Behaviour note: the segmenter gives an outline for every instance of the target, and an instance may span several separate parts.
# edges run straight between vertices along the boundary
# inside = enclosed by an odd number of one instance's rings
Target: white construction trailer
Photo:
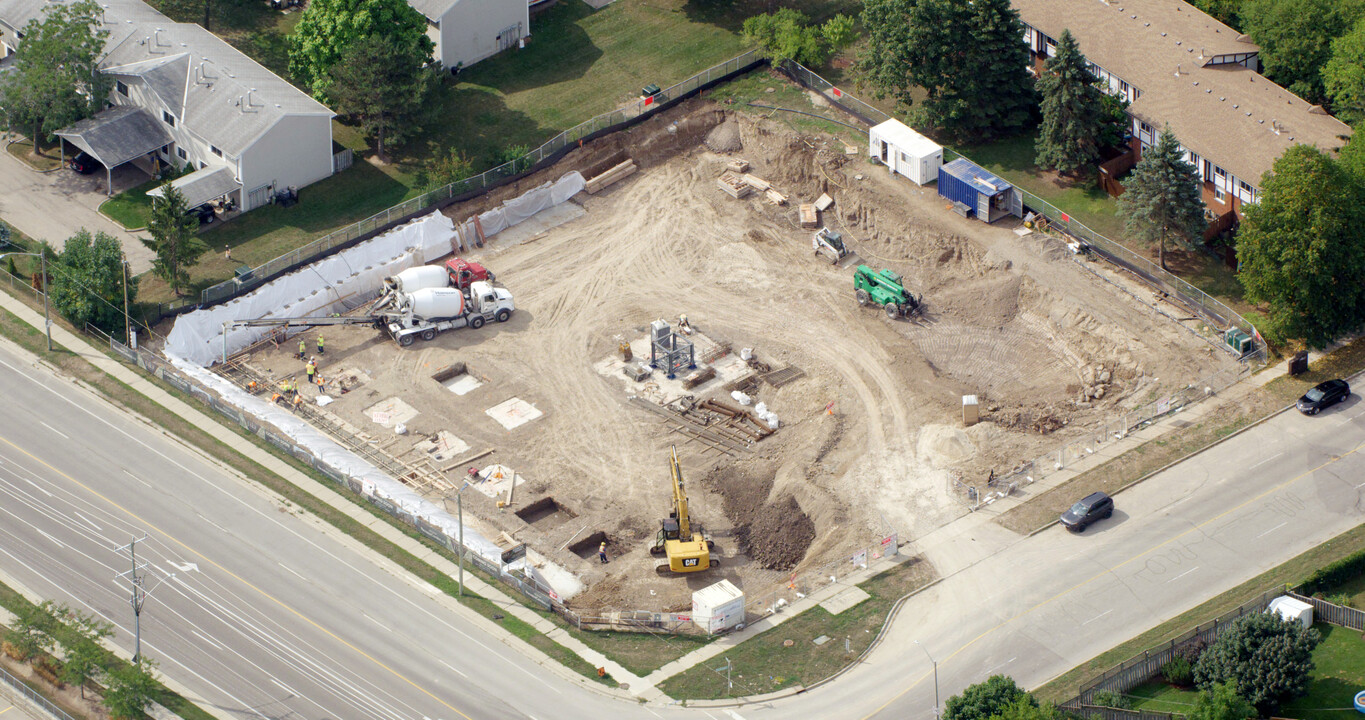
[[[872,128],[869,132],[869,155],[885,164],[892,173],[899,173],[922,186],[935,181],[943,161],[943,147],[895,119],[891,119]]]

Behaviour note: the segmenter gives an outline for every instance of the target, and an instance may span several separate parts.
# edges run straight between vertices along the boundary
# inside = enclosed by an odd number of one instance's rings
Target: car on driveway
[[[1060,520],[1061,524],[1073,532],[1082,532],[1090,525],[1100,519],[1109,518],[1112,514],[1114,506],[1112,499],[1105,492],[1095,492],[1077,502],[1061,515]]]
[[[1308,415],[1313,415],[1324,409],[1344,400],[1351,394],[1348,383],[1341,379],[1333,379],[1321,383],[1308,391],[1296,401],[1296,406],[1299,411]]]
[[[201,225],[206,224],[211,224],[216,218],[216,214],[214,208],[207,204],[203,204],[190,209],[186,213],[189,217],[196,218]]]
[[[81,152],[69,161],[69,166],[75,171],[80,174],[90,174],[95,172],[103,166],[86,152]]]

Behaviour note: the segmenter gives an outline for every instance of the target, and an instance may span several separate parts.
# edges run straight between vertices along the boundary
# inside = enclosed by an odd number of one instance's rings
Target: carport
[[[129,106],[115,106],[57,132],[55,134],[91,156],[106,167],[107,194],[112,195],[112,169],[172,144],[173,139],[157,119],[143,109]],[[63,146],[62,153],[63,165],[65,159]]]
[[[219,199],[241,190],[242,186],[236,179],[233,170],[227,167],[207,167],[171,181],[169,184],[177,189],[184,196],[187,208],[192,209]],[[164,185],[146,192],[149,197],[164,197]]]

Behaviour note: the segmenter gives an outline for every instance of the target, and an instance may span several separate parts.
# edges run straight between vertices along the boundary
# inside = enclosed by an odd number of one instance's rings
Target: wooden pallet
[[[804,371],[796,367],[789,366],[763,374],[763,380],[773,387],[779,387],[794,381],[804,376]]]
[[[753,188],[744,182],[739,174],[732,172],[724,172],[717,180],[717,186],[732,197],[736,199],[741,199],[747,196],[752,192]]]

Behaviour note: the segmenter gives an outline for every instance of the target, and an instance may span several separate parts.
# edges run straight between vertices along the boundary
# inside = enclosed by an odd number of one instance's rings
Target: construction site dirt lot
[[[562,223],[532,233],[507,230],[473,253],[514,294],[517,310],[508,322],[449,332],[406,348],[368,327],[328,328],[322,377],[352,376],[353,388],[326,407],[396,455],[436,454],[453,491],[468,469],[457,460],[493,448],[472,466],[503,465],[519,480],[510,507],[496,506],[508,494],[465,491],[464,515],[492,538],[504,531],[582,578],[587,588],[568,603],[584,609],[688,609],[692,591],[726,578],[755,596],[896,530],[903,541],[926,533],[967,512],[951,485],[954,476],[977,481],[1046,452],[1131,408],[1236,363],[1229,355],[1139,301],[1100,263],[1083,264],[1060,239],[1013,233],[1017,220],[990,225],[956,216],[934,192],[895,176],[836,138],[812,136],[699,99],[682,104],[626,132],[598,139],[520,185],[445,212],[460,221],[532,185],[578,168],[588,177],[629,155],[641,170],[597,195],[581,194],[553,211]],[[635,383],[608,368],[622,341],[635,341],[637,360],[649,322],[682,315],[704,336],[739,353],[745,347],[774,369],[793,365],[805,374],[778,387],[756,382],[753,396],[779,417],[780,429],[747,450],[726,454],[674,431],[630,396],[669,400],[663,381]],[[842,231],[866,264],[898,271],[926,308],[917,320],[897,320],[855,302],[851,269],[812,257],[811,230],[798,227],[796,203],[814,201],[824,191],[835,200],[821,222]],[[721,567],[692,576],[658,576],[649,549],[670,506],[669,446],[677,444],[693,512],[715,543]],[[716,179],[736,156],[791,201],[778,207],[758,191],[739,201],[717,188]],[[277,376],[301,371],[290,345],[249,360]],[[962,423],[963,395],[978,395],[983,421],[969,428]],[[733,401],[718,379],[695,393]],[[518,425],[508,429],[486,411],[501,404]],[[448,433],[439,447],[414,445],[441,431]],[[441,372],[461,362],[468,372],[452,378]],[[604,539],[610,562],[600,564],[596,549]],[[402,420],[408,433],[398,437],[390,426]]]

